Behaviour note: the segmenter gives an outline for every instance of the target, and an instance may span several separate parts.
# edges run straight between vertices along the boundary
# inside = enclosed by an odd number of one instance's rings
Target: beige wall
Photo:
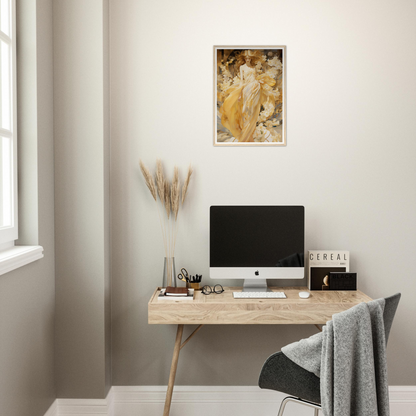
[[[176,163],[185,171],[189,162],[193,163],[195,171],[179,232],[176,254],[177,266],[203,275],[208,284],[208,209],[211,204],[303,204],[306,208],[306,249],[350,249],[352,270],[358,272],[359,288],[375,298],[401,291],[403,295],[389,344],[389,380],[391,385],[416,385],[416,335],[412,321],[416,314],[414,264],[416,225],[414,208],[416,204],[416,122],[415,33],[416,3],[407,0],[371,2],[367,1],[262,1],[248,3],[235,0],[196,1],[192,0],[147,2],[131,0],[110,1],[111,64],[112,214],[112,307],[113,385],[162,385],[167,383],[175,329],[169,326],[148,326],[147,321],[147,302],[153,290],[161,281],[164,255],[157,214],[139,171],[139,157],[152,167],[159,156],[170,171]],[[284,148],[214,148],[212,144],[213,126],[213,45],[287,45],[287,105],[288,145]],[[221,326],[204,328],[184,350],[177,376],[178,385],[255,385],[261,365],[268,355],[287,343],[315,333],[312,327]]]
[[[55,312],[54,248],[53,118],[52,61],[52,0],[17,0],[18,38],[18,112],[19,166],[19,211],[20,231],[18,244],[41,244],[44,249],[44,258],[0,277],[0,414],[10,416],[43,416],[55,398],[54,369],[54,318]]]
[[[107,56],[108,44],[108,0],[72,1],[54,1],[54,115],[55,155],[55,215],[56,237],[56,385],[58,398],[102,398],[106,396],[111,385],[110,362],[110,296],[109,209],[109,137]]]

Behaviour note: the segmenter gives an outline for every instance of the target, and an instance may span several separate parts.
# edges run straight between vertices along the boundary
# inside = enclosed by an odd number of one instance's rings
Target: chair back
[[[401,296],[400,292],[396,294],[389,297],[385,298],[385,304],[383,316],[385,332],[385,340],[387,345],[387,343],[388,339],[393,320],[401,297]]]

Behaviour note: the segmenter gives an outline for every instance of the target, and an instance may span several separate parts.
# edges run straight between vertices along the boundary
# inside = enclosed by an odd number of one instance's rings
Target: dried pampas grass
[[[140,161],[140,168],[144,177],[145,181],[145,182],[151,193],[155,201],[156,201],[157,198],[156,193],[156,189],[153,177],[150,172],[145,166],[141,160]]]
[[[161,159],[157,159],[156,166],[155,179],[140,159],[140,168],[147,185],[157,206],[162,230],[166,258],[173,258],[176,244],[178,216],[180,205],[180,201],[183,205],[187,194],[191,176],[193,172],[193,170],[190,164],[182,189],[182,197],[180,191],[181,189],[179,175],[179,170],[177,166],[174,167],[174,172],[171,185],[165,176]],[[162,212],[160,212],[160,205],[156,200],[158,195],[162,206]],[[173,280],[175,276],[168,276],[168,282]],[[166,215],[162,214],[165,210]],[[171,272],[171,266],[168,271]]]
[[[189,184],[191,176],[193,172],[192,166],[190,165],[188,169],[187,177],[186,177],[182,190],[182,205],[184,202],[186,197]]]
[[[164,176],[163,167],[162,163],[160,159],[157,159],[156,164],[156,184],[159,197],[161,202],[164,204],[164,183],[165,181]]]
[[[174,172],[174,176],[172,181],[171,190],[171,203],[172,213],[175,217],[175,221],[177,220],[179,208],[180,193],[179,172],[178,168],[175,165]]]
[[[170,188],[169,183],[166,179],[164,182],[164,204],[167,215],[168,221],[169,219],[171,210],[170,199]]]

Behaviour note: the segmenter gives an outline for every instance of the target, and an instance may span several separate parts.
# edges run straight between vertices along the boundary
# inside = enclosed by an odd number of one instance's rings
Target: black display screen
[[[210,206],[210,267],[303,267],[304,263],[304,206]]]

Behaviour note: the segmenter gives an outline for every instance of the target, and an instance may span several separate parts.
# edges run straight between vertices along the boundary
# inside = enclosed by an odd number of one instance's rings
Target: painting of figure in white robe
[[[263,48],[254,49],[241,47],[228,48],[224,47],[214,47],[214,57],[216,65],[215,84],[216,91],[215,130],[214,145],[251,145],[255,144],[272,145],[286,145],[285,106],[285,47]]]

